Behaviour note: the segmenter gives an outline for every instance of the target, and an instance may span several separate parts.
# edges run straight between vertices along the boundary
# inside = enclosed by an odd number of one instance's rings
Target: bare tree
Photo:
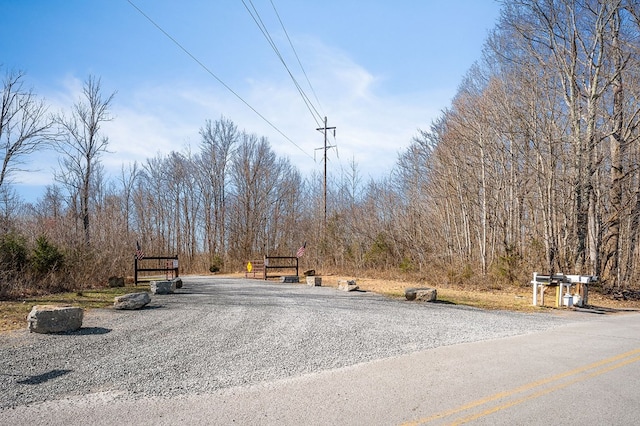
[[[288,218],[295,214],[295,202],[299,194],[300,178],[298,173],[293,171],[290,163],[285,159],[277,157],[266,138],[242,132],[230,165],[230,175],[232,206],[230,210],[229,235],[233,235],[229,242],[231,251],[237,260],[246,260],[259,253],[272,253],[285,250],[295,250],[287,240],[292,233],[283,231],[286,222],[291,222]],[[290,230],[293,225],[287,225]]]
[[[147,252],[171,253],[178,250],[173,241],[174,230],[172,225],[173,221],[171,214],[171,206],[175,206],[175,199],[171,199],[171,194],[168,190],[172,177],[165,173],[165,169],[168,165],[168,160],[164,157],[159,155],[148,159],[143,166],[135,188],[133,197],[137,226],[141,241],[145,246]]]
[[[608,233],[603,242],[603,246],[606,250],[604,263],[605,269],[610,258],[611,264],[611,272],[612,286],[616,287],[620,286],[621,274],[620,231],[623,202],[623,191],[622,182],[624,178],[622,158],[623,158],[625,145],[623,132],[624,122],[624,105],[623,72],[624,54],[620,44],[620,10],[615,10],[612,25],[612,37],[611,44],[613,60],[613,85],[612,106],[613,115],[611,136],[609,141],[611,165],[611,218],[608,224]]]
[[[227,195],[229,175],[229,163],[239,136],[238,128],[232,121],[223,117],[213,123],[209,119],[200,131],[202,139],[200,156],[196,162],[203,196],[206,246],[211,261],[217,256],[223,256],[227,245],[226,225],[227,217]]]
[[[21,72],[8,72],[5,76],[3,83],[0,110],[0,150],[3,156],[0,172],[0,187],[1,189],[13,172],[20,170],[20,165],[24,164],[25,157],[42,147],[53,123],[47,116],[47,108],[44,101],[37,99],[33,92],[24,88],[23,81],[25,74]]]
[[[83,85],[82,97],[73,107],[71,115],[68,117],[62,114],[57,118],[57,122],[61,129],[61,135],[57,142],[57,148],[63,156],[61,160],[61,169],[58,174],[57,179],[75,186],[78,194],[81,221],[84,234],[84,241],[86,245],[90,245],[90,199],[92,191],[91,185],[96,166],[100,159],[100,155],[107,151],[108,138],[100,135],[101,124],[112,119],[109,113],[109,108],[116,92],[103,96],[100,79],[90,76]]]
[[[231,180],[233,187],[234,210],[231,226],[235,236],[230,243],[234,254],[241,259],[249,259],[252,255],[269,251],[265,234],[268,223],[269,209],[279,173],[277,169],[277,158],[266,138],[260,138],[254,134],[242,133],[238,147],[234,155],[231,166]]]
[[[129,164],[126,168],[122,164],[119,180],[122,186],[121,195],[122,210],[124,215],[126,234],[128,240],[130,232],[130,227],[131,207],[134,187],[140,173],[138,163],[134,161],[135,162]]]

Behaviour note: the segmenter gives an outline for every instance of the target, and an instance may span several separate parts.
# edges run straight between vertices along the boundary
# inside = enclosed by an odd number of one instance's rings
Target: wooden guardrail
[[[139,281],[139,272],[164,272],[168,279],[169,272],[171,272],[172,278],[177,278],[179,275],[179,266],[178,255],[173,256],[146,256],[139,259],[138,256],[134,256],[134,283],[136,286]],[[149,263],[146,261],[153,261],[153,260],[157,261],[156,266],[152,267],[151,266],[141,267],[141,263]]]
[[[293,256],[265,256],[264,261],[265,275],[265,279],[272,277],[279,277],[283,274],[269,275],[269,270],[295,270],[295,276],[298,276],[299,266],[298,257]]]
[[[247,262],[247,269],[244,277],[259,278],[266,280],[269,278],[279,277],[283,274],[269,274],[269,271],[277,271],[288,270],[295,271],[295,276],[299,276],[299,261],[298,257],[292,256],[264,256],[262,260],[253,260]]]

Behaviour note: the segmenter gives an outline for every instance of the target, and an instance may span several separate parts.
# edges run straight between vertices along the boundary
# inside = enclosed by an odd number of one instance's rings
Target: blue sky
[[[221,80],[296,144],[291,143],[237,98],[144,17],[126,0],[0,0],[0,62],[2,70],[19,69],[27,72],[25,83],[50,104],[50,113],[68,109],[78,100],[82,84],[90,74],[101,78],[104,93],[116,92],[111,111],[115,120],[103,125],[103,134],[109,137],[109,152],[101,158],[108,174],[118,174],[121,165],[174,151],[197,150],[200,140],[198,132],[207,119],[229,118],[246,131],[268,137],[275,152],[290,159],[302,172],[323,170],[318,149],[323,141],[317,125],[286,71],[244,5],[254,5],[296,79],[330,126],[337,126],[335,143],[338,149],[330,154],[329,170],[336,174],[354,159],[363,178],[387,176],[398,157],[420,128],[426,129],[444,108],[448,107],[465,73],[481,54],[484,40],[499,18],[499,4],[491,0],[244,0],[131,0]],[[13,176],[25,198],[34,197],[28,188],[52,183],[53,170],[58,166],[54,155],[37,158],[37,170]],[[295,58],[273,8],[273,2],[317,96],[318,104]]]

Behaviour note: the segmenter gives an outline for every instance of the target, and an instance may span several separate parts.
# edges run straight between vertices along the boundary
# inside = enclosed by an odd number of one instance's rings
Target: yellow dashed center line
[[[577,377],[567,382],[560,383],[554,386],[546,388],[525,397],[489,408],[479,413],[455,420],[452,424],[462,424],[477,419],[553,392],[571,385],[600,375],[640,360],[640,348],[599,361],[543,379],[533,382],[474,401],[459,407],[411,422],[404,423],[403,426],[414,426],[428,423],[438,419],[452,416],[487,404],[494,401],[511,397],[521,393],[529,391],[594,369],[599,369],[586,375]]]

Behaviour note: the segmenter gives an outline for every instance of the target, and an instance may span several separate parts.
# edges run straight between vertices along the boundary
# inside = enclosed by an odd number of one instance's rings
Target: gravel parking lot
[[[92,310],[86,313],[82,329],[72,333],[56,335],[30,334],[26,329],[0,335],[0,357],[3,367],[0,373],[0,409],[38,402],[101,392],[117,392],[127,398],[202,394],[229,387],[247,385],[310,373],[457,343],[485,340],[539,331],[567,323],[570,319],[550,314],[531,314],[482,310],[438,303],[420,303],[394,300],[366,292],[341,292],[334,288],[215,277],[183,277],[184,287],[171,295],[153,295],[151,304],[141,311]]]

